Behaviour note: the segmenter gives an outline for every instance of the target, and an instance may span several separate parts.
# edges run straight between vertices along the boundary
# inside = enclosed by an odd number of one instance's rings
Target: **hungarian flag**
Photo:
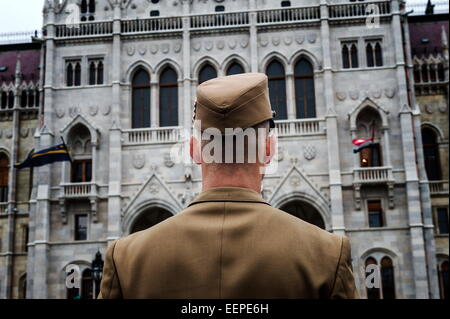
[[[64,143],[59,145],[46,149],[30,154],[25,160],[25,161],[21,163],[17,163],[17,164],[13,166],[17,169],[21,169],[31,167],[37,167],[42,166],[56,162],[71,161],[71,158],[68,149]]]
[[[363,149],[370,147],[372,147],[373,144],[374,146],[373,138],[365,139],[360,138],[352,141],[353,146],[354,144],[353,151],[354,153],[358,153],[359,152]]]

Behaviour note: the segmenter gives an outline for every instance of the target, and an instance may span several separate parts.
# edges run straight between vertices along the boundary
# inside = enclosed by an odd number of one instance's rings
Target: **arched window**
[[[9,159],[7,155],[3,153],[0,153],[0,202],[8,202],[8,194],[9,174]]]
[[[21,106],[22,108],[26,108],[28,105],[28,98],[27,91],[25,90],[23,90],[21,94]]]
[[[73,70],[72,62],[67,65],[66,72],[66,82],[68,87],[70,87],[74,85]]]
[[[82,275],[81,290],[81,299],[93,299],[93,282],[92,273],[91,269],[88,268],[83,271]]]
[[[75,66],[75,70],[74,83],[75,86],[80,86],[81,84],[81,65],[78,61]]]
[[[28,107],[33,107],[37,106],[37,103],[35,97],[36,97],[35,94],[35,90],[29,90],[28,93]]]
[[[367,287],[367,299],[380,299],[380,289],[376,287],[376,284],[375,287]],[[366,270],[369,265],[377,265],[377,261],[372,257],[368,257],[365,262],[365,264]],[[377,273],[378,269],[377,268],[373,268],[375,269],[371,272],[366,271],[366,277],[373,274],[373,271],[376,271]],[[378,277],[379,276],[375,276],[374,280],[369,281],[373,284],[376,282],[374,282]]]
[[[6,109],[8,104],[8,96],[6,92],[1,92],[1,109]]]
[[[244,69],[241,64],[237,62],[233,62],[228,68],[226,74],[229,75],[233,75],[245,73]]]
[[[304,221],[314,225],[320,228],[325,229],[325,222],[320,213],[310,204],[306,202],[302,201],[295,200],[287,203],[280,208],[281,210],[294,216]]]
[[[14,103],[15,97],[13,91],[9,91],[8,98],[8,108],[10,108],[10,109],[14,108]]]
[[[423,64],[422,67],[422,81],[425,82],[429,82],[429,81],[428,65],[427,64]]]
[[[200,84],[209,80],[217,77],[217,72],[215,68],[209,64],[205,64],[201,69],[199,73],[199,84]]]
[[[89,85],[95,85],[96,83],[96,66],[94,61],[93,60],[90,64],[89,69]]]
[[[374,57],[373,52],[373,48],[371,43],[370,42],[366,44],[366,48],[367,64],[368,67],[374,67],[375,65]]]
[[[450,286],[449,279],[449,264],[448,260],[441,263],[439,271],[439,275],[440,291],[441,299],[449,299],[449,284]]]
[[[83,0],[81,1],[80,10],[81,14],[86,14],[87,12],[87,0]]]
[[[163,221],[173,216],[170,212],[164,209],[157,207],[152,207],[140,214],[136,220],[133,223],[130,230],[130,234],[147,229],[154,226]]]
[[[422,137],[425,165],[426,173],[427,171],[428,180],[441,180],[441,171],[439,155],[439,146],[437,141],[437,137],[435,133],[432,129],[426,127],[422,129]]]
[[[395,286],[394,269],[392,261],[389,257],[385,256],[381,261],[381,282],[382,289],[383,299],[395,299]]]
[[[164,71],[161,73],[160,80],[160,100],[159,102],[160,106],[159,108],[160,112],[159,116],[160,120],[160,127],[174,126],[178,126],[178,88],[177,75],[175,71],[170,67],[166,67]]]
[[[132,128],[143,128],[150,127],[150,101],[151,96],[150,91],[150,77],[148,73],[143,69],[139,69],[135,74],[132,81]]]
[[[351,46],[351,60],[352,68],[358,68],[359,66],[358,55],[358,51],[357,47],[355,43],[354,42]]]
[[[283,65],[278,61],[274,59],[269,65],[267,69],[267,75],[269,79],[269,87],[270,99],[272,107],[276,112],[276,119],[282,120],[287,119],[286,91],[286,82],[285,71]]]
[[[342,61],[342,65],[344,69],[353,68],[358,68],[359,66],[358,51],[357,42],[342,42],[341,47]]]
[[[438,62],[437,67],[438,80],[441,82],[445,81],[445,71],[443,63],[439,63]]]
[[[380,42],[376,42],[375,47],[375,58],[376,66],[382,66],[383,64],[382,50]]]
[[[103,84],[104,80],[104,66],[102,61],[99,61],[97,67],[97,84],[99,85]]]
[[[311,63],[304,58],[302,58],[296,63],[294,73],[295,78],[296,108],[297,114],[297,118],[301,119],[306,118],[316,118],[315,99],[314,72]]]
[[[437,80],[437,65],[435,64],[430,64],[430,82],[436,82]]]
[[[20,277],[19,282],[19,287],[18,285],[19,294],[18,292],[19,299],[26,299],[27,283],[27,278],[26,274],[24,274]]]

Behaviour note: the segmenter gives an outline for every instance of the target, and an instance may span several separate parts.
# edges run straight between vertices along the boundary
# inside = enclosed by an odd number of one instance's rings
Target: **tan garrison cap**
[[[268,79],[266,75],[261,73],[247,73],[217,78],[205,82],[200,85],[197,90],[197,97],[196,108],[194,119],[201,121],[201,132],[208,128],[216,128],[225,134],[225,128],[240,128],[245,129],[254,126],[267,120],[271,121],[271,127],[274,127],[268,87]]]

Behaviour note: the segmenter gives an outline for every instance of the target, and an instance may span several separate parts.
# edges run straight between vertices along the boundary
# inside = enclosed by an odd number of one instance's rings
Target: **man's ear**
[[[194,162],[195,163],[198,165],[202,164],[201,151],[201,146],[198,141],[195,137],[191,136],[190,139],[190,156]]]
[[[275,154],[275,153],[277,146],[277,140],[275,135],[271,135],[266,138],[266,142],[265,159],[264,164],[267,165],[271,162]]]

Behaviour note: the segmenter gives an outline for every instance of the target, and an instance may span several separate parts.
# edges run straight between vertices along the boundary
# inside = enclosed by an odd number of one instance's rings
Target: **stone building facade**
[[[40,42],[21,44],[0,45],[0,298],[24,298],[26,294],[26,283],[28,240],[28,224],[33,175],[31,170],[18,171],[13,168],[13,164],[26,158],[35,145],[34,134],[39,124],[39,107],[41,103],[41,54],[42,46]]]
[[[109,242],[155,224],[177,214],[201,191],[201,176],[198,167],[170,155],[183,148],[191,130],[195,90],[199,83],[212,77],[243,72],[264,72],[269,74],[272,106],[278,113],[277,126],[279,145],[273,172],[265,177],[262,194],[271,204],[327,230],[350,238],[356,281],[362,298],[439,298],[438,258],[443,251],[437,250],[430,191],[423,158],[420,109],[415,100],[408,25],[403,2],[395,0],[353,2],[316,0],[269,1],[265,0],[128,0],[64,1],[48,0],[44,8],[45,83],[43,87],[43,124],[35,135],[35,148],[41,149],[60,143],[61,136],[70,147],[73,161],[35,169],[29,210],[30,224],[27,270],[27,298],[92,297],[91,262],[97,251],[104,253]],[[66,290],[66,267],[70,264],[80,265],[83,276],[80,290]],[[366,289],[364,266],[378,263],[382,280],[381,289]],[[375,138],[375,147],[358,154],[352,152],[352,138]],[[372,20],[370,11],[378,15]]]
[[[449,78],[448,67],[449,63],[448,40],[448,33],[449,27],[448,14],[434,14],[431,7],[428,15],[412,16],[409,19],[411,43],[411,53],[415,86],[414,87],[417,107],[421,115],[421,131],[423,146],[424,163],[430,189],[432,212],[435,228],[436,253],[441,297],[449,298],[448,283],[448,273],[449,263],[448,259],[449,245],[448,229],[449,203],[448,199],[449,189],[448,148],[449,144],[448,99],[448,90]]]

